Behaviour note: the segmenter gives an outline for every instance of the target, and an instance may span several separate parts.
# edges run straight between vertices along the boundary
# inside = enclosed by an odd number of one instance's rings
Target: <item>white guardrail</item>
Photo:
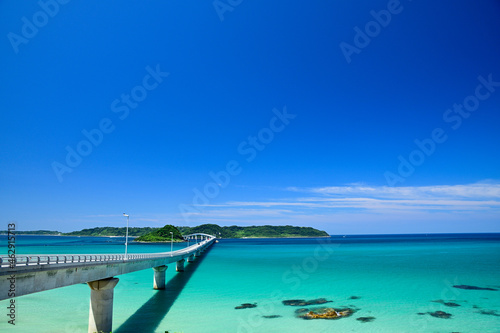
[[[5,255],[0,255],[0,269],[11,268],[21,266],[33,266],[44,265],[63,264],[86,263],[112,262],[130,260],[151,259],[155,258],[172,257],[191,253],[214,239],[215,237],[183,249],[170,252],[155,253],[135,254],[128,254],[126,258],[124,254],[84,254],[62,255],[58,254],[48,255],[16,255],[12,257]]]

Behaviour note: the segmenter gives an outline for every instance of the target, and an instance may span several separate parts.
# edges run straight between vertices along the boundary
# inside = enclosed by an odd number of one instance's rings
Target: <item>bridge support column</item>
[[[194,256],[196,257],[200,257],[201,255],[201,251],[199,250],[197,251],[196,251]]]
[[[182,259],[176,262],[176,271],[179,272],[183,272],[184,270],[184,264],[185,260],[183,259]]]
[[[165,271],[167,270],[168,266],[164,265],[163,266],[153,267],[154,273],[154,289],[158,290],[163,289],[165,289],[165,275],[166,275]]]
[[[190,255],[187,259],[187,262],[194,262],[195,258],[194,259],[194,254]]]
[[[87,283],[91,289],[89,317],[88,333],[101,332],[108,333],[112,331],[113,304],[114,292],[114,288],[120,279],[117,278],[107,278],[107,279],[92,281]]]

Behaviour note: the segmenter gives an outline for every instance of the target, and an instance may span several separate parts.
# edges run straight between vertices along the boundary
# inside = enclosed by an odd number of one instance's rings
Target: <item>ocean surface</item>
[[[215,244],[194,263],[187,264],[185,273],[175,273],[175,264],[170,264],[167,273],[167,290],[153,291],[153,271],[150,269],[119,276],[120,281],[115,289],[113,333],[136,332],[186,333],[223,332],[288,332],[500,332],[500,234],[430,234],[419,235],[334,236],[330,238],[298,239],[224,239]],[[90,290],[86,283],[20,297],[16,299],[16,326],[8,324],[7,310],[8,300],[0,301],[0,332],[87,332]],[[17,236],[16,254],[59,254],[124,253],[124,238],[90,237],[27,236]],[[336,308],[350,308],[356,311],[352,316],[335,320],[306,320],[297,317],[296,310],[302,308],[313,309],[326,306]],[[133,244],[129,245],[129,253],[161,252],[170,251],[170,244]],[[293,299],[313,300],[322,297],[331,302],[321,305],[299,306],[284,306],[281,301]],[[7,236],[0,236],[0,252],[7,255]],[[467,285],[498,290],[472,290],[455,288],[454,285]],[[437,310],[452,314],[448,319],[432,316]],[[243,303],[257,303],[255,308],[234,309]],[[174,244],[174,249],[183,248],[186,244]],[[364,321],[357,320],[364,317],[373,317]]]

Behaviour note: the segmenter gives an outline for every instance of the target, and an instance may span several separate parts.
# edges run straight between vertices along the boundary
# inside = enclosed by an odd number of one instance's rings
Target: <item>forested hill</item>
[[[57,231],[43,230],[36,230],[34,231],[11,231],[11,233],[13,233],[16,235],[61,235],[61,232]],[[1,230],[0,233],[0,235],[3,235],[8,234],[8,231],[6,230]]]
[[[75,231],[67,233],[62,233],[62,235],[71,236],[126,236],[126,227],[95,227],[97,228],[84,229],[79,231]],[[130,236],[141,236],[149,233],[159,228],[145,227],[129,227],[128,234]]]
[[[222,227],[215,224],[205,224],[195,227],[178,227],[179,230],[183,235],[195,233],[204,233],[223,238],[274,238],[297,237],[329,237],[329,234],[323,231],[309,227],[281,226],[272,226],[268,225],[260,226],[249,226],[245,227],[235,226],[226,226]]]
[[[155,230],[147,234],[140,236],[133,241],[142,242],[165,242],[176,241],[174,242],[184,241],[183,237],[181,233],[175,226],[170,225],[166,225],[163,227]]]
[[[170,241],[169,231],[174,232],[174,238],[180,239],[179,234],[185,235],[196,233],[203,233],[212,235],[223,238],[274,238],[297,237],[328,237],[329,235],[324,231],[318,230],[311,227],[277,226],[263,225],[265,226],[249,226],[245,227],[235,226],[226,226],[222,227],[215,224],[205,224],[195,227],[176,227],[176,229],[168,230],[164,228],[142,227],[129,227],[129,236],[134,237],[149,235],[149,237],[141,239],[144,241]],[[126,236],[126,227],[95,227],[67,233],[61,233],[57,231],[48,231],[44,230],[38,231],[17,231],[16,234],[51,235],[76,236]]]

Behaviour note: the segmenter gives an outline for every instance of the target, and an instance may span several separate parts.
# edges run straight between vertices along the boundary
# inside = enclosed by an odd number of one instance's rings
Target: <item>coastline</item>
[[[101,237],[118,238],[127,237],[125,236],[107,236],[87,235],[71,235],[51,234],[28,234],[16,233],[16,236],[48,236],[67,237]],[[128,238],[137,238],[140,236],[128,236]],[[7,234],[1,233],[0,232],[0,236],[7,236]]]
[[[326,238],[331,237],[327,232],[310,227],[300,227],[287,225],[283,226],[264,225],[260,226],[221,226],[214,224],[204,224],[194,227],[178,227],[171,225],[166,225],[162,228],[148,227],[134,227],[133,232],[129,232],[130,239],[141,238],[140,242],[163,242],[167,243],[172,241],[166,236],[173,231],[178,241],[182,241],[182,234],[193,234],[200,233],[224,236],[224,238],[245,239],[270,238],[309,238],[322,237]],[[98,237],[125,237],[125,227],[107,227],[97,227],[68,232],[61,232],[57,230],[29,230],[19,231],[17,235],[52,236]]]
[[[331,235],[327,236],[295,236],[273,237],[251,237],[229,238],[217,238],[217,240],[236,240],[247,239],[251,240],[264,239],[303,239],[324,238],[330,238],[333,236]],[[136,243],[144,243],[148,244],[159,243],[170,243],[170,241],[157,241],[153,242],[141,241],[136,241]],[[174,243],[182,243],[187,241],[174,241]]]
[[[261,236],[263,237],[258,236],[254,237],[248,237],[230,238],[222,238],[225,239],[281,239],[288,238],[292,239],[303,238],[329,238],[333,236],[331,235],[327,235],[329,236],[291,236],[273,237],[269,237]]]

